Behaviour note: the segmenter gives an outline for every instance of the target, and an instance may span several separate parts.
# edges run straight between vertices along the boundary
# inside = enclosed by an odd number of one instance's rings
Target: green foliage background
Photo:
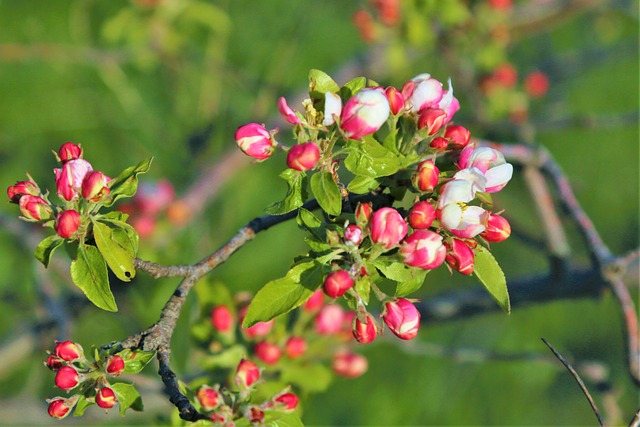
[[[30,172],[41,186],[53,189],[54,150],[67,140],[81,143],[93,167],[113,175],[147,157],[156,157],[148,179],[169,178],[181,195],[205,168],[234,146],[234,128],[249,121],[275,122],[277,97],[304,90],[310,67],[333,72],[367,51],[350,19],[358,3],[333,0],[316,3],[293,0],[178,1],[161,16],[122,0],[1,0],[0,5],[0,182],[5,188]],[[365,348],[371,366],[367,375],[357,380],[336,379],[328,391],[305,399],[303,420],[312,425],[594,425],[595,418],[571,376],[557,363],[537,360],[486,361],[473,350],[517,354],[549,355],[539,338],[544,336],[560,351],[581,360],[597,360],[608,366],[624,421],[637,409],[638,393],[626,373],[621,317],[613,298],[607,292],[599,299],[567,300],[515,309],[510,316],[497,313],[453,322],[425,326],[418,345],[387,341]],[[581,203],[614,253],[623,254],[638,246],[638,2],[610,1],[521,39],[508,54],[521,72],[543,69],[551,79],[551,93],[532,103],[531,117],[537,131],[537,141],[549,148],[567,174]],[[154,281],[140,273],[132,283],[114,285],[121,313],[107,313],[75,300],[60,313],[64,328],[48,330],[50,316],[42,292],[68,297],[72,285],[64,270],[68,264],[61,250],[56,256],[64,268],[43,273],[32,255],[36,228],[13,221],[18,209],[8,203],[0,205],[3,227],[0,231],[0,385],[0,424],[47,424],[45,397],[54,396],[53,375],[40,365],[54,338],[79,340],[86,348],[123,338],[153,323],[177,281]],[[141,241],[141,257],[164,263],[193,263],[223,244],[235,231],[284,195],[284,186],[276,175],[285,165],[281,153],[269,162],[242,166],[224,183],[222,192],[186,229],[174,230],[164,222],[155,240]],[[234,290],[254,290],[286,272],[293,257],[305,251],[301,233],[289,222],[262,234],[213,274],[211,280],[226,283]],[[545,272],[545,255],[513,239],[493,251],[509,278]],[[544,235],[522,181],[516,178],[498,199],[520,226],[539,238]],[[67,419],[64,423],[167,423],[169,404],[149,399],[145,414],[122,419],[90,409],[82,420]],[[198,312],[193,296],[174,337],[173,359],[178,373],[191,374],[188,324]],[[444,81],[450,74],[439,57],[424,57],[402,66],[382,83],[397,85],[426,70]],[[479,284],[442,271],[430,275],[419,296],[424,299],[440,290],[468,288]],[[497,121],[490,130],[469,125],[474,135],[513,141],[508,121]],[[587,255],[574,235],[577,265],[587,265]],[[464,93],[456,92],[462,102],[459,123],[474,113],[465,110]],[[458,353],[465,361],[437,353],[443,348]],[[35,324],[47,331],[43,339],[33,338]],[[19,353],[26,339],[32,352]]]

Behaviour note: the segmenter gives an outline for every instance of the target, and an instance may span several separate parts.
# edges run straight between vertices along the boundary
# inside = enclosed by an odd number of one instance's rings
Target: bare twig
[[[579,375],[575,370],[562,356],[548,341],[543,338],[541,339],[545,344],[570,372],[574,378],[578,383],[582,391],[586,397],[589,403],[601,426],[605,426],[604,421],[595,403],[582,380]]]

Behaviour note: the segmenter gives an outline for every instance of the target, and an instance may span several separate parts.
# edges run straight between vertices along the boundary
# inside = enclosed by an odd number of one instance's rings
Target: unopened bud
[[[425,160],[419,164],[413,176],[412,180],[415,187],[422,192],[433,192],[439,181],[439,177],[440,171],[432,160]]]
[[[446,112],[440,109],[430,108],[421,111],[418,120],[418,128],[427,130],[427,135],[434,135],[441,129],[445,122],[447,116]]]
[[[58,235],[63,238],[71,238],[77,231],[80,225],[81,221],[80,215],[77,211],[73,210],[66,210],[58,215],[55,226],[55,230]]]
[[[315,319],[315,329],[318,334],[323,335],[330,335],[335,334],[341,331],[345,315],[344,311],[340,305],[336,304],[327,304],[319,312]]]
[[[58,156],[60,160],[63,164],[71,160],[74,160],[82,157],[83,151],[80,145],[77,145],[71,142],[66,142],[59,148],[58,152]]]
[[[360,376],[366,372],[368,368],[368,363],[366,358],[360,354],[354,353],[348,350],[340,350],[334,354],[332,365],[333,370],[339,375],[349,378],[355,378]]]
[[[285,345],[285,354],[291,359],[295,359],[301,357],[306,352],[307,348],[307,342],[303,337],[299,337],[293,336],[288,339]]]
[[[302,171],[313,169],[318,161],[320,156],[320,152],[318,147],[313,141],[301,144],[297,144],[292,147],[287,154],[287,166],[295,170]]]
[[[394,115],[398,115],[400,111],[402,111],[405,103],[405,99],[401,91],[400,91],[394,87],[386,87],[385,91],[389,104],[391,113]]]
[[[19,203],[20,198],[25,195],[38,196],[41,194],[40,190],[36,183],[30,180],[24,180],[26,181],[21,181],[7,188],[7,194],[9,198],[11,203]]]
[[[393,208],[386,207],[380,209],[373,213],[369,226],[371,236],[371,240],[375,243],[380,245],[387,249],[394,247],[404,238],[408,230],[408,226],[400,214]]]
[[[125,363],[121,356],[117,355],[113,355],[106,360],[105,367],[107,373],[113,376],[118,376],[124,372],[125,367]]]
[[[357,341],[363,344],[372,342],[376,338],[377,332],[377,326],[371,314],[367,313],[366,312],[366,316],[362,316],[363,320],[361,321],[359,315],[356,315],[353,320],[352,329],[353,335]]]
[[[487,224],[486,228],[480,235],[486,240],[490,242],[500,242],[506,240],[510,236],[511,232],[511,228],[509,223],[506,218],[500,215],[494,214],[489,214],[487,220]]]
[[[451,148],[458,150],[460,150],[467,146],[470,140],[471,135],[468,129],[462,126],[456,125],[452,125],[447,127],[444,133],[444,138],[449,140]]]
[[[73,367],[67,366],[62,366],[57,372],[54,381],[56,386],[63,390],[70,390],[74,388],[78,385],[80,381],[80,377],[77,371]]]
[[[73,361],[83,357],[83,350],[81,345],[68,340],[63,342],[58,342],[54,350],[55,355],[61,359],[67,361]]]
[[[425,229],[429,228],[432,224],[436,217],[436,211],[432,204],[427,201],[419,201],[412,207],[409,213],[409,223],[413,229]]]
[[[459,239],[453,239],[451,243],[446,242],[444,243],[447,250],[447,254],[445,260],[450,267],[462,274],[469,275],[473,273],[474,269],[474,253],[465,242]]]
[[[32,221],[45,221],[51,218],[53,210],[49,204],[43,199],[41,197],[29,195],[23,195],[19,200],[19,207],[24,219]]]
[[[246,359],[242,359],[238,365],[235,376],[235,384],[242,390],[247,390],[251,388],[260,378],[260,371],[256,364],[251,361]]]
[[[229,331],[233,325],[233,316],[229,308],[225,305],[220,305],[215,307],[211,311],[211,322],[214,329],[219,332],[224,333]]]
[[[320,309],[324,304],[324,293],[320,288],[314,292],[311,296],[302,306],[302,310],[309,312],[314,312]]]
[[[386,303],[383,315],[383,319],[385,323],[394,334],[400,338],[406,340],[411,340],[417,336],[420,323],[420,314],[413,303],[404,298],[400,298],[395,301]]]
[[[262,160],[266,159],[272,155],[275,149],[275,144],[269,131],[262,125],[255,123],[249,123],[238,128],[235,133],[235,139],[239,147],[245,154],[258,160]]]
[[[220,393],[215,389],[206,385],[202,385],[198,390],[196,394],[198,401],[205,411],[209,411],[213,410],[219,406],[223,403],[223,399]]]
[[[345,228],[344,233],[344,237],[345,243],[350,244],[354,246],[358,246],[362,242],[363,238],[363,233],[362,229],[358,226],[353,224],[350,224]]]
[[[359,139],[375,132],[385,123],[389,116],[390,112],[390,107],[387,98],[384,93],[375,89],[363,89],[357,93],[347,101],[342,112],[340,125],[347,137],[353,139]]]
[[[255,344],[254,351],[256,357],[265,363],[272,365],[278,362],[282,355],[282,350],[276,344],[266,341]]]
[[[325,293],[330,297],[334,299],[343,295],[349,289],[355,284],[353,280],[347,271],[343,270],[338,270],[329,274],[325,280],[323,285]]]
[[[105,409],[109,409],[115,406],[118,401],[113,390],[109,387],[103,387],[98,390],[95,397],[95,401],[98,406]]]
[[[446,255],[446,250],[442,243],[442,236],[430,230],[416,230],[402,242],[399,252],[402,257],[405,264],[414,267],[431,270],[436,268],[443,263]]]
[[[291,411],[295,410],[299,402],[298,396],[291,392],[287,392],[277,396],[273,399],[274,403],[274,409],[277,409],[287,411]]]
[[[111,192],[107,185],[110,179],[103,173],[99,171],[90,171],[85,177],[82,183],[82,196],[87,200],[95,202],[102,200]]]
[[[70,411],[79,399],[75,396],[69,399],[58,397],[48,400],[48,413],[50,417],[58,419],[62,419],[68,415]]]

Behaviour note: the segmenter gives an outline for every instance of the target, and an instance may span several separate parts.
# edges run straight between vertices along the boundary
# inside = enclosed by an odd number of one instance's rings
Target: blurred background
[[[276,175],[285,167],[283,154],[256,165],[234,148],[234,129],[252,120],[280,127],[283,143],[289,135],[277,115],[276,98],[285,95],[293,108],[300,110],[310,68],[325,70],[341,85],[359,74],[398,87],[419,73],[428,72],[441,81],[451,78],[462,108],[455,118],[476,136],[502,142],[535,142],[547,147],[565,171],[582,205],[611,250],[618,256],[638,248],[639,211],[638,52],[638,2],[623,0],[547,1],[543,0],[359,1],[326,0],[321,4],[292,0],[251,1],[247,0],[31,0],[26,2],[0,0],[0,181],[5,189],[30,173],[41,187],[53,189],[54,150],[67,141],[80,143],[93,166],[111,176],[153,155],[152,170],[141,178],[152,195],[160,183],[172,188],[178,201],[155,215],[134,219],[142,237],[139,257],[165,264],[194,263],[224,244],[234,232],[283,196],[287,188]],[[508,316],[498,312],[423,327],[418,343],[380,342],[363,349],[370,366],[366,375],[356,379],[335,378],[326,391],[304,397],[303,422],[314,425],[594,425],[596,420],[576,383],[539,340],[544,336],[562,353],[593,372],[584,380],[611,423],[626,425],[638,408],[639,395],[626,370],[623,325],[617,300],[606,291],[597,298],[579,298],[517,308]],[[152,280],[142,272],[131,284],[113,284],[120,313],[104,313],[77,296],[68,276],[68,260],[61,250],[47,271],[32,256],[43,230],[18,220],[15,205],[0,204],[0,425],[42,425],[50,422],[44,399],[55,395],[52,373],[41,365],[54,339],[74,339],[86,348],[124,338],[151,325],[178,282],[174,279]],[[294,256],[304,253],[303,233],[287,222],[262,234],[207,278],[238,291],[254,291],[287,271]],[[82,419],[68,418],[56,424],[170,424],[171,411],[152,368],[138,381],[147,411],[121,419],[114,411],[107,416],[93,407]],[[547,252],[515,237],[493,249],[509,280],[547,272]],[[535,239],[545,238],[523,179],[516,177],[496,200],[516,226]],[[174,337],[172,359],[179,376],[192,374],[189,325],[199,319],[196,297],[192,295]],[[424,300],[444,290],[471,289],[479,284],[443,270],[429,275],[418,296]],[[574,266],[588,267],[589,257],[573,227],[568,228]],[[631,294],[638,299],[637,276]]]

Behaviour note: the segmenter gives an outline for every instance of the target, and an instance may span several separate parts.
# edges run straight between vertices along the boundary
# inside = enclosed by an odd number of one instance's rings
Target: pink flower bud
[[[214,307],[211,311],[211,323],[214,329],[219,332],[224,333],[228,332],[231,328],[234,321],[233,316],[229,308],[225,305],[221,305]]]
[[[111,192],[107,185],[110,178],[99,171],[90,171],[84,178],[81,189],[83,198],[95,202],[102,200]]]
[[[405,99],[401,91],[400,91],[394,87],[388,87],[384,90],[386,95],[389,103],[391,114],[396,115],[400,113],[404,107]]]
[[[274,319],[267,322],[259,322],[252,326],[243,330],[247,337],[252,339],[254,338],[258,338],[266,336],[270,332],[272,328],[274,323]]]
[[[318,334],[323,335],[330,335],[335,334],[341,331],[345,315],[344,311],[340,305],[334,304],[327,304],[320,310],[315,319],[315,329]]]
[[[422,192],[433,192],[439,181],[439,177],[440,171],[432,160],[425,160],[419,164],[416,171],[413,176],[412,180],[415,187]]]
[[[113,390],[109,387],[101,387],[96,394],[95,399],[96,404],[100,407],[105,409],[109,409],[115,406],[118,401]]]
[[[257,358],[267,364],[272,365],[278,362],[282,355],[282,350],[275,344],[267,341],[263,341],[256,344],[254,348],[254,352]]]
[[[343,295],[349,289],[355,284],[353,280],[347,271],[343,270],[338,270],[329,274],[326,278],[323,285],[325,293],[330,297],[334,299]]]
[[[368,363],[366,358],[360,354],[354,353],[348,350],[340,350],[334,354],[332,365],[333,370],[339,375],[349,378],[355,378],[364,374],[368,368]]]
[[[20,210],[24,218],[25,219],[33,221],[45,221],[52,217],[53,211],[50,205],[43,199],[37,196],[27,195],[23,195],[19,200],[19,204]]]
[[[433,135],[438,132],[445,123],[445,120],[447,116],[445,111],[440,109],[428,108],[421,111],[418,120],[418,128],[427,130],[428,135]]]
[[[71,160],[78,159],[82,157],[83,151],[80,145],[77,145],[71,142],[66,142],[59,148],[58,152],[58,156],[63,164]]]
[[[258,160],[262,160],[266,159],[272,155],[275,149],[275,144],[269,131],[262,125],[255,123],[249,123],[238,128],[235,133],[235,139],[239,147],[245,154]]]
[[[58,397],[48,400],[48,413],[50,417],[58,419],[62,419],[68,415],[71,409],[77,403],[77,398],[66,399],[61,397]]]
[[[77,231],[81,223],[80,215],[77,211],[73,210],[65,210],[57,216],[57,218],[55,226],[55,230],[58,235],[63,238],[71,238]]]
[[[411,340],[417,336],[420,323],[420,314],[415,305],[406,299],[402,298],[386,303],[383,315],[383,319],[386,324],[393,333],[400,338],[406,340]]]
[[[447,127],[444,133],[444,138],[450,140],[451,148],[456,150],[460,150],[467,146],[470,140],[471,135],[468,129],[462,126],[457,125],[453,125]]]
[[[83,351],[82,347],[78,344],[68,340],[66,341],[57,343],[54,352],[56,356],[65,361],[73,361],[83,357]]]
[[[437,150],[442,151],[447,149],[449,143],[445,138],[441,137],[435,137],[430,143],[430,147]]]
[[[218,407],[214,413],[213,411],[209,416],[209,419],[217,426],[232,427],[236,425],[233,422],[234,412],[230,406],[224,405]]]
[[[118,376],[124,372],[125,367],[125,363],[121,356],[117,355],[113,355],[107,359],[105,365],[105,369],[107,373],[113,376]]]
[[[196,395],[198,401],[205,411],[209,411],[213,410],[223,403],[223,399],[221,395],[217,390],[206,385],[203,385],[197,390]]]
[[[456,270],[462,274],[469,275],[473,273],[474,267],[474,252],[461,240],[457,239],[453,239],[452,243],[444,243],[447,250],[447,254],[445,259],[447,263],[452,269]]]
[[[509,223],[506,218],[496,214],[489,214],[487,220],[487,224],[486,229],[479,235],[489,242],[500,242],[506,240],[510,236],[511,232],[511,228]]]
[[[345,228],[344,233],[344,237],[345,243],[350,244],[354,246],[358,246],[362,242],[363,238],[363,233],[362,229],[358,226],[353,224],[350,224]]]
[[[93,169],[90,163],[82,159],[77,159],[66,161],[61,169],[54,169],[54,171],[56,178],[57,195],[65,200],[69,201],[76,197],[81,189],[83,181],[86,175],[93,170]]]
[[[403,94],[407,100],[411,112],[419,112],[424,109],[433,107],[438,105],[443,95],[442,83],[435,79],[431,78],[429,74],[425,73],[417,76],[412,79],[412,84],[406,84],[403,87]]]
[[[254,425],[258,424],[262,425],[265,416],[264,412],[259,408],[255,406],[249,406],[245,409],[244,416],[249,422],[254,424]]]
[[[543,73],[539,71],[534,71],[526,76],[524,84],[525,90],[532,98],[539,98],[545,95],[549,88],[549,80],[547,76]]]
[[[413,206],[410,211],[409,216],[409,223],[413,229],[426,229],[430,227],[436,217],[436,211],[432,204],[427,201],[420,201]]]
[[[368,223],[373,213],[372,203],[358,203],[355,212],[356,220],[357,224],[361,226],[361,227],[365,227]]]
[[[299,402],[298,396],[290,392],[286,392],[275,397],[274,402],[277,405],[274,405],[274,409],[278,409],[286,411],[292,411],[296,409]]]
[[[52,354],[50,354],[47,359],[44,363],[46,367],[53,371],[57,371],[61,366],[62,368],[64,360],[57,356]]]
[[[30,180],[24,180],[26,181],[21,181],[7,188],[7,194],[9,198],[11,203],[18,204],[21,197],[25,195],[38,196],[41,194],[40,190],[36,183]]]
[[[62,366],[57,372],[54,381],[56,386],[63,390],[70,390],[77,386],[80,381],[80,377],[77,371],[73,367],[67,366]]]
[[[247,390],[251,388],[260,378],[260,371],[256,364],[251,361],[246,359],[242,359],[238,365],[235,376],[235,384],[242,390]]]
[[[300,171],[306,171],[314,168],[320,157],[320,152],[318,147],[313,141],[301,144],[297,144],[292,147],[287,154],[287,167]]]
[[[356,315],[353,320],[352,327],[352,331],[353,335],[358,342],[364,344],[372,342],[376,338],[377,332],[377,326],[371,314],[367,313],[366,312],[366,316],[363,316],[363,321],[360,320],[360,316]]]
[[[302,309],[307,312],[314,312],[320,309],[324,304],[324,297],[325,299],[324,292],[319,289],[314,292],[308,300],[302,305]]]
[[[388,208],[382,208],[373,213],[369,224],[371,239],[373,242],[382,246],[387,249],[394,247],[404,238],[408,230],[408,226],[402,217],[395,209],[387,207]]]
[[[295,113],[295,111],[291,109],[288,105],[286,100],[284,97],[280,97],[277,102],[277,106],[278,110],[284,119],[289,123],[294,125],[300,123],[301,121]]]
[[[405,264],[423,269],[435,269],[443,263],[446,255],[446,250],[442,243],[442,236],[434,232],[427,230],[417,230],[405,239],[401,245],[399,252],[402,256]]]
[[[301,357],[306,352],[307,348],[307,342],[303,337],[299,337],[293,336],[288,339],[285,345],[285,354],[291,359],[295,359]]]
[[[504,87],[509,88],[514,87],[517,83],[518,79],[518,75],[517,71],[513,65],[509,63],[503,63],[494,70],[492,74],[492,78],[500,85]]]
[[[385,95],[379,91],[374,89],[363,89],[348,100],[342,112],[340,125],[347,137],[353,139],[359,139],[375,132],[385,123],[389,116],[390,112],[390,108],[389,103]]]

